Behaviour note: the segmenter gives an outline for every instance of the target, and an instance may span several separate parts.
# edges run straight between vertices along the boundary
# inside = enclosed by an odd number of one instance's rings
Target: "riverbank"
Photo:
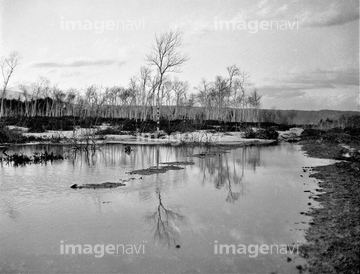
[[[318,179],[321,193],[313,198],[320,203],[320,208],[313,208],[306,214],[313,218],[306,233],[306,239],[308,243],[301,246],[300,251],[303,257],[307,259],[308,265],[308,269],[310,273],[360,273],[360,217],[360,160],[359,156],[360,144],[360,140],[359,136],[344,133],[329,132],[307,137],[300,143],[303,145],[302,149],[311,157],[343,160],[331,165],[312,168],[315,173],[310,176]]]
[[[115,134],[111,132],[116,130],[110,126],[99,126],[95,128],[79,128],[72,130],[65,131],[61,130],[51,130],[39,133],[35,132],[28,132],[29,129],[12,126],[10,130],[15,130],[23,137],[23,141],[19,136],[20,141],[10,144],[13,145],[50,144],[75,145],[85,145],[89,144],[93,145],[108,144],[141,145],[210,145],[208,146],[216,145],[237,147],[238,146],[263,145],[269,145],[277,143],[277,139],[264,139],[264,135],[262,138],[246,138],[245,133],[240,131],[234,132],[220,132],[212,130],[200,130],[185,132],[175,132],[168,134],[162,130],[157,138],[156,133],[147,133],[120,131]]]

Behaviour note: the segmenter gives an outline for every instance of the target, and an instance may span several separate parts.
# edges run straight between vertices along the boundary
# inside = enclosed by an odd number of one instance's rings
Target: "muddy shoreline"
[[[300,250],[301,256],[307,260],[308,265],[304,267],[311,273],[360,273],[360,171],[360,162],[357,157],[344,158],[344,144],[356,150],[360,150],[359,137],[341,134],[337,135],[330,134],[326,134],[321,136],[314,136],[301,141],[302,149],[309,157],[343,160],[336,163],[326,166],[313,167],[314,173],[309,176],[319,180],[319,186],[322,192],[313,198],[320,203],[320,208],[312,208],[306,215],[313,217],[305,236],[307,243],[301,246]]]

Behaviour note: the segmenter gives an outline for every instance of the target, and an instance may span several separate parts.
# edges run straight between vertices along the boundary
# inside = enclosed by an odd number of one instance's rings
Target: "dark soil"
[[[182,161],[179,161],[175,162],[166,162],[160,164],[173,165],[194,165],[194,162]]]
[[[146,169],[136,170],[128,172],[128,174],[149,175],[157,174],[161,173],[164,173],[170,170],[179,170],[184,169],[184,168],[173,165],[165,165],[167,166],[151,167],[150,167]]]
[[[331,165],[311,168],[316,172],[310,176],[318,179],[322,193],[313,198],[320,202],[321,208],[312,208],[308,215],[313,217],[309,228],[306,233],[306,240],[309,242],[300,247],[300,252],[303,257],[307,259],[308,265],[308,269],[310,273],[360,273],[360,162],[356,153],[352,153],[351,157],[346,158],[342,155],[347,152],[343,145],[345,144],[356,150],[360,150],[360,144],[358,135],[349,133],[343,131],[337,132],[332,131],[328,132],[305,132],[304,136],[306,140],[300,141],[303,146],[303,150],[311,157],[334,159],[347,159]]]
[[[115,188],[123,186],[126,186],[125,182],[129,182],[131,180],[135,180],[138,178],[128,178],[130,179],[119,180],[119,182],[107,182],[99,184],[88,184],[80,185],[74,184],[69,188],[76,189],[84,189],[82,188],[89,189],[98,189],[111,188]],[[137,179],[142,179],[141,177]]]
[[[84,188],[91,189],[89,188],[97,189],[102,188],[100,189],[107,188],[114,188],[122,186],[124,186],[127,184],[122,183],[106,182],[105,183],[99,184],[91,184],[79,185],[75,184],[71,186],[71,188],[76,189],[80,189]]]
[[[219,155],[224,153],[228,153],[230,151],[226,150],[219,149],[217,150],[207,151],[192,155],[191,157],[201,158],[210,157],[219,156]]]

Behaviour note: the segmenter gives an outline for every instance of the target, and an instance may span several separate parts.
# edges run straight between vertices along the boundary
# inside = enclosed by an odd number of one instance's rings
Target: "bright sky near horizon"
[[[359,73],[359,0],[171,0],[16,0],[0,0],[1,22],[0,27],[1,57],[12,51],[20,52],[22,59],[11,80],[10,86],[15,87],[21,83],[36,81],[39,76],[44,76],[64,90],[71,87],[82,89],[93,84],[107,86],[119,85],[126,86],[131,76],[138,75],[140,66],[146,65],[145,58],[154,41],[154,35],[176,28],[184,32],[183,43],[180,50],[191,58],[182,68],[182,72],[177,75],[180,79],[189,81],[191,87],[197,86],[202,77],[212,81],[217,75],[227,76],[226,67],[235,64],[250,73],[252,82],[262,96],[262,107],[267,108],[311,110],[327,109],[344,110],[360,110]]]

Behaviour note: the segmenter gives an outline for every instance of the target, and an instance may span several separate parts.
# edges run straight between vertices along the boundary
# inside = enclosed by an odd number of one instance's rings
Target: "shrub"
[[[247,138],[256,138],[256,134],[254,130],[251,128],[247,128],[245,131],[244,137]]]
[[[272,128],[266,129],[262,129],[262,128],[255,131],[251,128],[247,128],[245,132],[245,138],[249,138],[268,139],[273,139],[277,140],[279,135],[277,131],[276,130]]]
[[[348,127],[344,129],[345,132],[352,136],[360,136],[360,127],[354,128],[353,128]]]
[[[260,129],[260,130],[256,132],[256,138],[263,139],[278,139],[279,134],[278,133],[275,129],[270,128],[268,129]]]
[[[301,133],[301,137],[317,137],[321,136],[324,132],[325,131],[314,129],[306,129]]]
[[[23,138],[22,134],[15,130],[11,130],[4,126],[0,126],[0,143],[15,143],[23,141],[24,138]]]

